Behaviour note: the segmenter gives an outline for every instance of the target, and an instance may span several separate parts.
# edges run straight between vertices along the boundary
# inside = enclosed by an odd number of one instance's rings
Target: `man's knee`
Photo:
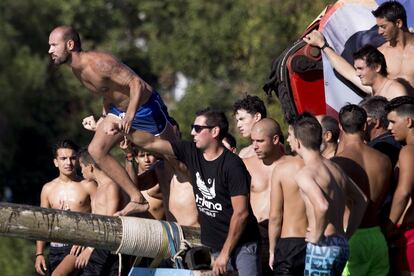
[[[103,148],[91,143],[88,147],[88,151],[90,155],[94,160],[98,165],[102,160],[103,157],[107,154],[103,149]]]

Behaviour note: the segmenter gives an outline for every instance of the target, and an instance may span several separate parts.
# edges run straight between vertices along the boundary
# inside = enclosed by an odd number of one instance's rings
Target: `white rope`
[[[121,242],[116,252],[119,253],[137,256],[149,257],[153,258],[162,253],[168,253],[168,237],[166,240],[161,222],[155,220],[120,216],[122,223],[122,227],[123,229]],[[163,257],[169,257],[168,255]]]

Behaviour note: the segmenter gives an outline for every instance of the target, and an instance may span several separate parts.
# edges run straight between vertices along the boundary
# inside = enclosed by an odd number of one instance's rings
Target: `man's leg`
[[[235,249],[235,251],[232,255],[231,259],[235,259],[235,265],[238,272],[240,276],[249,276],[262,275],[261,270],[261,264],[259,248],[259,242],[248,242],[239,247]]]
[[[77,257],[73,255],[68,254],[65,257],[56,268],[52,273],[52,276],[74,275],[78,275],[78,271],[75,267],[75,262]]]
[[[109,153],[112,147],[121,140],[123,135],[119,133],[115,135],[109,135],[105,133],[105,126],[107,126],[119,122],[119,119],[112,116],[107,116],[103,122],[98,125],[94,136],[88,148],[90,154],[100,168],[119,185],[127,193],[130,198],[130,202],[125,207],[125,208],[117,213],[119,215],[128,215],[128,214],[145,212],[148,208],[148,204],[138,189],[132,181],[125,170]]]

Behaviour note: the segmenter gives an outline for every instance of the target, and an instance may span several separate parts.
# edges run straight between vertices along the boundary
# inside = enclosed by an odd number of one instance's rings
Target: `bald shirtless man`
[[[91,200],[96,190],[96,185],[94,182],[83,180],[76,174],[76,168],[78,160],[77,154],[78,148],[76,144],[69,140],[64,140],[58,142],[54,147],[54,165],[59,171],[59,176],[50,182],[46,183],[43,187],[41,193],[41,202],[40,206],[44,208],[50,208],[74,211],[87,213],[91,212]],[[76,258],[80,251],[80,247],[51,242],[50,246],[49,255],[49,269],[52,275],[71,275],[76,273],[75,268]],[[35,266],[37,273],[44,276],[47,269],[44,255],[45,241],[36,241],[36,257]]]
[[[269,266],[274,271],[274,275],[303,275],[305,265],[306,245],[305,238],[306,230],[308,225],[306,215],[304,202],[300,195],[299,188],[293,177],[304,165],[303,160],[298,156],[283,156],[274,167],[271,180],[270,204],[269,223]],[[289,125],[288,131],[289,135],[287,140],[289,144],[294,137],[293,130],[293,126]]]
[[[251,175],[250,198],[250,203],[257,220],[259,224],[259,228],[262,240],[262,252],[267,254],[269,245],[268,242],[268,230],[269,214],[270,200],[269,196],[270,190],[270,183],[273,169],[278,161],[284,154],[280,149],[280,141],[283,136],[280,126],[275,120],[268,118],[264,118],[253,125],[251,132],[252,145],[255,152],[256,156],[243,159],[247,169]],[[268,255],[262,255],[263,273],[266,274],[268,266]]]
[[[366,198],[362,192],[336,164],[329,160],[322,157],[320,151],[322,129],[316,118],[306,112],[298,117],[294,125],[294,137],[291,142],[292,148],[304,161],[305,166],[293,176],[299,187],[305,204],[308,226],[305,236],[307,243],[305,269],[305,275],[339,275],[342,271],[349,254],[348,242],[345,236],[343,219],[346,204],[352,201],[351,215],[348,220],[347,235],[351,235],[359,224],[366,206]]]
[[[398,184],[392,202],[391,211],[389,217],[389,222],[387,234],[390,237],[397,238],[392,234],[395,234],[397,225],[399,235],[396,241],[398,266],[401,275],[414,275],[414,196],[414,175],[413,171],[414,157],[414,98],[410,97],[400,97],[391,101],[386,108],[388,112],[389,129],[396,140],[406,144],[400,151],[396,172],[398,175]]]
[[[162,138],[171,138],[172,128],[170,124],[167,109],[159,95],[156,91],[129,68],[110,54],[96,51],[82,51],[79,35],[72,27],[61,26],[54,29],[49,35],[49,53],[55,65],[68,64],[74,74],[86,88],[95,94],[103,97],[103,120],[97,127],[94,137],[89,146],[89,152],[100,168],[118,184],[128,195],[131,201],[117,214],[122,215],[139,212],[145,212],[148,208],[148,203],[134,184],[124,169],[109,153],[112,147],[122,139],[123,135],[127,135],[132,142],[141,142],[153,137]],[[110,133],[116,126],[117,134]]]
[[[257,96],[246,95],[246,97],[242,99],[235,102],[233,106],[233,111],[236,121],[236,125],[239,130],[242,137],[246,138],[250,138],[252,128],[255,123],[264,118],[266,118],[267,114],[266,108],[263,101]],[[239,154],[240,158],[246,158],[250,157],[255,156],[255,152],[251,143],[250,145],[240,150]]]
[[[410,33],[408,29],[406,12],[403,6],[397,1],[387,1],[382,4],[374,11],[372,12],[375,17],[378,28],[378,33],[384,38],[386,42],[378,48],[384,55],[388,67],[389,77],[393,79],[398,79],[400,78],[406,81],[411,85],[411,90],[414,85],[414,65],[412,61],[414,57],[414,36]]]
[[[366,112],[363,108],[353,104],[349,104],[341,108],[339,115],[340,126],[343,132],[338,147],[337,155],[332,160],[340,166],[365,194],[368,198],[368,205],[358,230],[354,234],[349,241],[350,251],[350,258],[342,275],[387,275],[389,270],[388,247],[384,236],[380,228],[379,219],[378,214],[384,202],[390,187],[392,167],[391,162],[387,156],[365,144],[364,140],[367,116]]]
[[[87,150],[82,150],[79,155],[79,161],[81,168],[82,174],[87,181],[95,182],[98,185],[92,201],[92,213],[100,215],[113,216],[113,214],[120,210],[125,203],[122,199],[122,192],[117,184],[100,169],[89,154]],[[77,257],[75,265],[78,268],[83,268],[82,276],[104,275],[111,276],[117,276],[119,263],[117,255],[113,255],[110,251],[102,249],[95,249],[91,247],[88,247]]]
[[[390,76],[388,76],[387,65],[384,55],[377,49],[371,45],[367,45],[363,47],[353,55],[354,61],[354,65],[349,64],[347,60],[335,52],[327,43],[322,33],[316,30],[314,30],[303,38],[304,41],[309,44],[320,48],[324,52],[332,66],[338,73],[351,82],[364,92],[370,95],[379,96],[383,96],[389,99],[407,95],[407,90],[402,84]]]

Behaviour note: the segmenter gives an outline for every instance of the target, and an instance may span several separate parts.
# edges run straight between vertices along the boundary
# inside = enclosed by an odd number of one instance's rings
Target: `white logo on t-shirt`
[[[215,179],[212,180],[210,179],[207,180],[208,184],[212,186],[209,188],[208,188],[203,180],[202,180],[199,172],[196,172],[196,182],[197,186],[202,194],[206,199],[210,199],[210,200],[216,197],[215,184]]]

